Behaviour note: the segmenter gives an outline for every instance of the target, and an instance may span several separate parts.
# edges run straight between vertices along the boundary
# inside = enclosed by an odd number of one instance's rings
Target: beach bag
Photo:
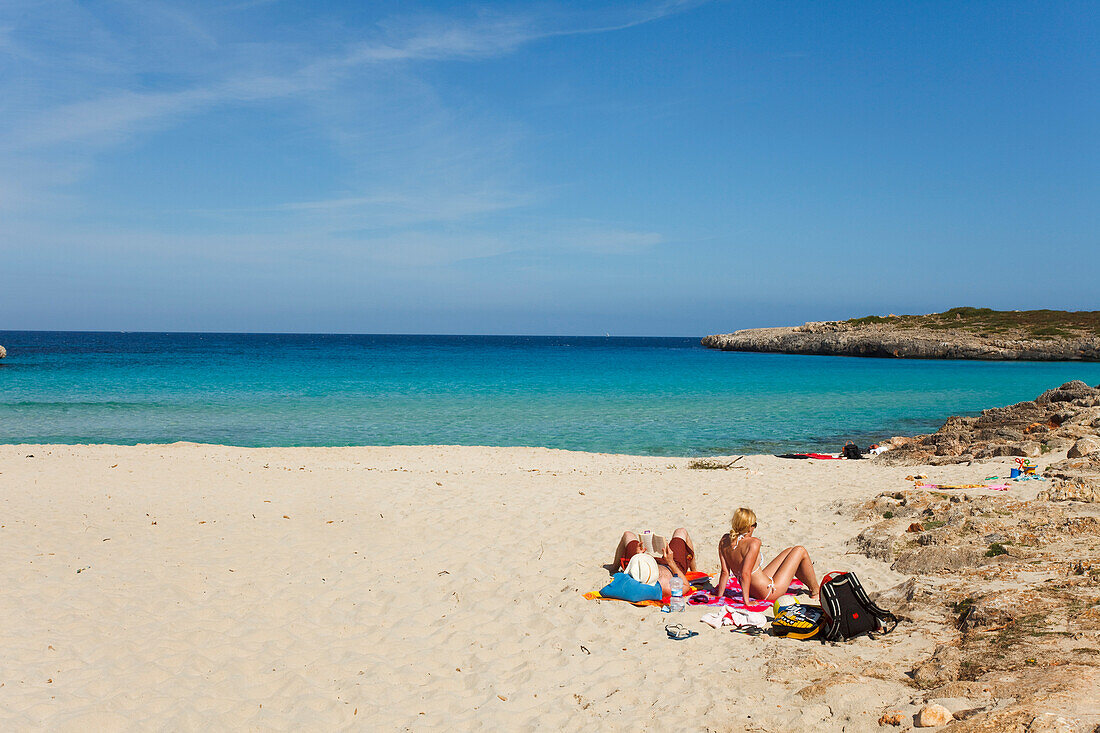
[[[821,631],[823,626],[823,612],[819,607],[795,603],[782,609],[775,617],[772,624],[773,635],[795,639],[808,639],[816,637]]]
[[[882,609],[872,602],[855,574],[850,572],[833,572],[825,576],[820,586],[820,601],[823,614],[821,638],[828,641],[846,640],[863,634],[888,633],[896,627],[898,620],[895,615]]]
[[[859,448],[855,443],[848,441],[843,448],[841,454],[848,459],[862,459],[862,454]]]

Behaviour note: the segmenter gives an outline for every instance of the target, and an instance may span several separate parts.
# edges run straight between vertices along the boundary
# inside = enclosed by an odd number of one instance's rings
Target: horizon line
[[[703,339],[701,335],[661,335],[625,334],[613,335],[607,332],[603,335],[597,334],[510,333],[421,333],[377,332],[373,333],[345,331],[319,332],[303,331],[232,331],[210,330],[182,331],[165,330],[87,329],[0,329],[0,334],[15,333],[107,334],[212,335],[246,335],[299,336],[399,336],[422,337],[507,337],[627,339],[646,338],[691,339]]]

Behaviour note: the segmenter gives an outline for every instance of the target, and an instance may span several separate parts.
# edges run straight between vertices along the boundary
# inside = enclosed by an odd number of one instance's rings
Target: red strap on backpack
[[[832,571],[834,572],[827,573],[822,579],[819,585],[824,585],[835,577],[847,574],[847,571]]]

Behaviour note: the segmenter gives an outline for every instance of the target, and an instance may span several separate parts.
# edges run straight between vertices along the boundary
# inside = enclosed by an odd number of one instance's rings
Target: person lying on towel
[[[685,596],[689,591],[690,585],[685,573],[697,570],[694,545],[687,530],[681,527],[674,531],[670,540],[666,543],[663,538],[646,531],[640,536],[630,531],[624,532],[615,551],[614,567],[625,570],[633,557],[641,552],[653,556],[657,563],[659,575],[658,579],[665,597],[670,595],[670,581],[674,574],[682,579]]]

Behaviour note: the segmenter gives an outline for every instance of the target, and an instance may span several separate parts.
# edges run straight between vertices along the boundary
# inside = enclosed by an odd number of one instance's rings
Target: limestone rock
[[[937,687],[957,679],[961,670],[960,654],[958,649],[950,646],[943,645],[938,647],[930,658],[916,667],[911,673],[911,677],[919,687],[926,689]]]
[[[971,719],[953,723],[949,729],[953,733],[1030,733],[1071,731],[1082,733],[1093,731],[1100,720],[1100,707],[1097,703],[1096,692],[1100,683],[1100,669],[1076,665],[1068,665],[1041,669],[1018,670],[986,683],[993,695],[1009,703],[978,714]]]
[[[1067,457],[1071,459],[1083,457],[1089,454],[1100,450],[1100,441],[1095,437],[1082,437],[1075,442],[1068,452]]]
[[[911,465],[924,463],[938,465],[999,457],[1038,457],[1048,452],[1063,450],[1080,443],[1075,452],[1100,449],[1100,387],[1090,387],[1081,381],[1073,381],[1042,393],[1036,400],[1003,407],[987,409],[976,417],[950,417],[936,433],[902,440],[891,439],[892,449],[878,457],[881,462],[891,465]]]
[[[984,559],[984,552],[978,548],[970,547],[932,546],[900,552],[892,566],[895,571],[907,574],[932,574],[953,571],[963,568],[979,566]]]
[[[1005,444],[990,447],[988,455],[991,457],[1024,457],[1029,455],[1019,443]],[[1034,455],[1038,455],[1037,450]]]
[[[1081,398],[1091,399],[1093,395],[1093,390],[1084,382],[1080,380],[1072,380],[1054,389],[1048,390],[1040,395],[1035,401],[1040,404],[1046,404],[1060,402],[1072,402]]]
[[[1052,501],[1067,501],[1100,502],[1100,450],[1094,450],[1080,457],[1071,458],[1052,464],[1043,472],[1044,476],[1052,480],[1051,488],[1038,492],[1037,498]]]
[[[933,602],[941,597],[932,580],[925,577],[913,577],[895,586],[876,594],[871,594],[872,600],[882,608],[893,613],[901,619],[919,624],[928,623],[943,623],[947,608],[941,603]]]
[[[832,691],[837,686],[863,683],[865,679],[857,675],[846,672],[836,672],[815,683],[809,685],[797,691],[798,695],[807,700],[812,700],[824,697]]]
[[[1048,450],[1052,452],[1059,452],[1066,451],[1073,445],[1075,441],[1067,437],[1056,436],[1054,437],[1045,438],[1043,442]],[[1100,428],[1100,424],[1096,427]]]
[[[853,546],[861,553],[868,557],[885,561],[894,560],[894,547],[898,534],[890,521],[882,521],[867,528],[848,543]]]
[[[6,356],[6,352],[5,348],[1,345],[0,346],[0,358],[5,358]]]
[[[1037,499],[1051,501],[1075,501],[1089,503],[1100,503],[1100,489],[1093,483],[1060,482],[1054,486],[1037,494]]]
[[[1043,475],[1048,478],[1069,481],[1092,477],[1100,473],[1100,453],[1094,452],[1077,458],[1071,458],[1051,464],[1043,471]]]
[[[1041,445],[1038,441],[1030,440],[1025,440],[1016,444],[1025,457],[1037,457],[1041,455],[1042,451]]]
[[[831,321],[827,322],[810,322],[798,327],[746,329],[727,334],[710,335],[702,339],[702,344],[710,348],[732,351],[740,351],[895,358],[1066,361],[1100,361],[1100,338],[1094,336],[1054,339],[1005,339],[989,335],[980,335],[960,329],[896,328],[890,324],[864,324]]]
[[[1064,717],[1051,714],[1044,714],[1036,717],[1027,728],[1027,733],[1074,733],[1076,727],[1072,724]]]
[[[938,704],[931,704],[922,708],[917,714],[915,723],[917,727],[936,727],[945,725],[953,719],[953,714],[943,706]]]

